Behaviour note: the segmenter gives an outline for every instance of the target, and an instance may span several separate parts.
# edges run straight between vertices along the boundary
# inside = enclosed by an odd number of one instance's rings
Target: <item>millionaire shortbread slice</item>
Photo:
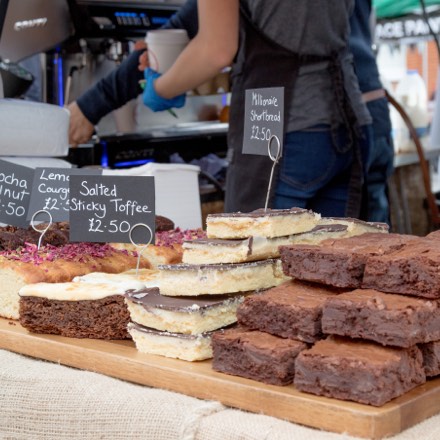
[[[234,213],[209,214],[207,218],[207,234],[208,238],[232,239],[239,238],[246,238],[252,236],[259,236],[271,238],[285,236],[310,230],[319,223],[320,215],[310,210],[299,208],[292,208],[290,209],[261,209],[247,213],[238,212]]]
[[[168,297],[160,294],[159,288],[149,288],[126,293],[126,301],[132,321],[146,327],[174,333],[191,334],[199,334],[215,330],[235,323],[237,319],[236,314],[237,308],[243,301],[246,295],[207,295],[195,297]]]
[[[288,279],[283,273],[280,259],[269,259],[259,261],[235,264],[215,264],[197,265],[181,264],[160,266],[160,277],[159,281],[161,294],[172,296],[184,296],[215,295],[229,293],[242,292],[266,289],[277,285]]]
[[[123,296],[126,290],[139,289],[143,288],[143,283],[132,280],[123,284],[119,283],[112,283],[96,284],[68,282],[64,283],[38,283],[24,286],[20,290],[19,310],[20,324],[31,332],[53,334],[76,338],[125,339],[130,337],[126,328],[130,318]]]
[[[352,218],[328,217],[322,217],[317,224],[322,225],[334,225],[332,224],[346,225],[348,228],[347,232],[349,236],[360,235],[366,233],[389,233],[389,225],[385,223],[377,222],[370,222],[364,221],[357,219]]]
[[[193,335],[160,331],[140,325],[131,321],[128,325],[128,331],[136,345],[137,350],[143,353],[158,355],[190,361],[196,361],[208,359],[212,357],[212,353],[211,342],[212,332]]]
[[[317,244],[326,239],[347,237],[348,226],[344,225],[325,225],[321,226],[317,226],[310,231],[279,237],[270,238],[258,236],[250,237],[243,239],[228,240],[224,239],[201,239],[183,242],[183,263],[192,264],[200,264],[237,263],[260,260],[271,258],[278,258],[280,255],[279,246],[293,244]]]

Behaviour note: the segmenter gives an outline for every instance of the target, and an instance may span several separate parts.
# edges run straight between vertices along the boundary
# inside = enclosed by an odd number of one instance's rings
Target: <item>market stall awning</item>
[[[424,38],[430,38],[430,30],[423,15],[420,0],[373,0],[377,19],[376,34],[377,41],[384,41],[408,39],[408,40]],[[425,0],[426,11],[429,17],[429,21],[432,31],[436,34],[440,34],[440,0]]]
[[[390,18],[397,17],[421,11],[421,4],[420,0],[373,0],[373,5],[375,9],[376,13],[378,19],[386,18]],[[440,0],[425,0],[425,4],[427,8],[431,7],[436,5],[440,7]]]

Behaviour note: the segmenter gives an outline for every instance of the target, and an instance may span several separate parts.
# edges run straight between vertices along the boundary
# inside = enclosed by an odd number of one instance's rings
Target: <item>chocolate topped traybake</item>
[[[381,344],[402,347],[409,347],[416,344],[440,340],[440,306],[439,302],[418,298],[413,298],[395,294],[388,294],[370,289],[359,289],[327,299],[323,308],[322,327],[324,333],[371,340]]]
[[[395,252],[383,256],[379,258],[370,258],[367,262],[362,287],[376,289],[381,291],[434,299],[440,299],[440,248],[438,240],[425,238],[420,238],[419,240]]]
[[[237,318],[239,323],[249,328],[262,331],[285,338],[297,339],[305,342],[312,343],[322,337],[321,319],[322,315],[322,310],[326,300],[336,295],[342,291],[318,285],[292,280],[259,294],[246,298],[237,311]]]
[[[361,286],[366,262],[369,256],[384,255],[398,249],[419,238],[414,236],[394,234],[368,233],[360,235],[336,240],[326,240],[317,245],[301,245],[281,246],[280,251],[284,274],[294,278],[307,281],[317,282],[337,287],[348,288],[356,288]]]
[[[238,327],[214,333],[212,337],[213,358],[212,369],[227,374],[239,376],[274,385],[287,385],[293,382],[296,358],[301,351],[308,347],[304,342],[281,338],[262,332],[249,330]]]
[[[259,236],[271,238],[276,237],[285,236],[310,230],[319,223],[320,215],[312,211],[300,208],[293,208],[289,209],[260,209],[247,213],[236,212],[234,213],[209,214],[207,217],[207,234],[208,238],[232,239],[241,238],[246,238],[252,236]]]
[[[296,360],[294,384],[298,390],[314,394],[376,406],[380,406],[412,389],[426,381],[421,351],[415,346],[407,348],[384,347],[373,342],[361,341],[355,341],[342,338],[330,337],[316,343],[313,347],[300,353]]]
[[[161,295],[158,287],[143,289],[126,293],[126,303],[130,312],[132,321],[143,326],[173,333],[196,334],[208,332],[235,323],[237,319],[236,314],[237,309],[247,294],[217,295],[205,295],[193,297],[178,297]]]

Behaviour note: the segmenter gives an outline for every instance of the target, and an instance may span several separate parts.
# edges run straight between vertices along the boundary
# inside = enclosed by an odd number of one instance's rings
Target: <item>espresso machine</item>
[[[177,118],[166,112],[154,113],[142,104],[141,99],[134,100],[103,118],[96,127],[96,135],[89,143],[71,151],[70,160],[78,166],[93,165],[114,168],[132,167],[149,161],[160,162],[169,162],[172,155],[177,153],[187,162],[210,153],[225,155],[227,124],[216,121],[217,110],[226,103],[227,96],[219,94],[199,95],[189,93],[186,105],[181,109],[176,109]],[[186,0],[70,0],[70,7],[75,30],[74,36],[55,49],[46,54],[47,101],[63,105],[73,101],[86,90],[115,68],[133,50],[137,41],[145,39],[147,31],[159,28],[181,7]]]

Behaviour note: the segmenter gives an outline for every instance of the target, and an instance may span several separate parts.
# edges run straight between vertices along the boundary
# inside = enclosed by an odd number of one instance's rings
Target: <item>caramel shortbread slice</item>
[[[241,239],[232,240],[212,239],[200,239],[183,242],[183,263],[192,264],[200,264],[239,263],[280,257],[279,246],[293,244],[317,244],[326,239],[333,238],[343,238],[349,236],[347,225],[327,225],[317,226],[310,231],[294,234],[288,236],[269,238],[258,236]]]
[[[208,295],[193,297],[173,297],[161,295],[159,288],[150,288],[126,293],[126,303],[130,312],[131,320],[143,326],[162,331],[187,334],[199,334],[215,330],[237,322],[236,309],[250,293],[239,295],[235,294],[229,295]]]
[[[160,331],[131,322],[128,325],[128,331],[136,345],[137,350],[143,353],[158,355],[190,361],[198,361],[208,359],[212,357],[211,337],[213,333],[209,332],[195,335]]]
[[[320,218],[320,215],[310,210],[299,208],[292,208],[290,209],[261,209],[247,213],[232,213],[210,214],[207,218],[207,234],[208,238],[232,239],[239,238],[246,238],[252,236],[259,236],[271,238],[285,236],[310,230],[317,225]]]
[[[278,259],[268,259],[259,261],[235,264],[217,264],[195,265],[186,264],[168,265],[164,265],[159,267],[161,274],[159,281],[160,289],[162,295],[173,296],[184,296],[215,295],[229,293],[243,292],[255,290],[266,289],[277,285],[288,279],[283,273],[280,260]]]
[[[326,217],[322,217],[317,224],[322,225],[335,225],[333,224],[345,225],[348,227],[346,236],[349,237],[350,236],[361,235],[365,233],[389,233],[389,225],[385,223],[377,222],[369,222],[357,219],[352,218]]]

